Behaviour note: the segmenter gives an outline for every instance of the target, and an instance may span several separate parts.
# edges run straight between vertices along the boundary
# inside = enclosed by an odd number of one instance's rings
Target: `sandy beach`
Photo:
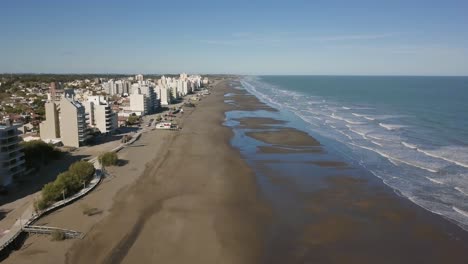
[[[180,132],[164,131],[153,131],[145,134],[131,147],[124,149],[118,156],[127,161],[125,165],[110,169],[111,177],[85,198],[42,219],[39,224],[65,227],[86,232],[84,240],[69,240],[61,242],[52,242],[49,237],[33,236],[27,239],[22,249],[12,253],[5,263],[191,263],[258,263],[262,254],[264,224],[269,211],[259,198],[253,173],[236,150],[228,144],[233,132],[221,125],[224,119],[223,113],[228,106],[222,101],[227,88],[221,83],[210,96],[205,98],[193,109],[186,109],[180,125],[184,128]],[[90,217],[82,214],[83,205],[98,208],[103,213]]]
[[[110,176],[92,193],[77,202],[41,219],[38,224],[70,228],[87,233],[85,239],[54,242],[45,236],[32,236],[27,239],[21,249],[12,253],[3,263],[337,263],[464,263],[468,250],[468,234],[458,226],[417,206],[396,194],[379,179],[344,161],[316,139],[279,118],[278,112],[238,87],[238,81],[226,81],[221,83],[194,108],[186,108],[180,121],[181,131],[151,131],[144,134],[138,142],[119,153],[123,166],[108,168]],[[83,208],[97,208],[99,213],[92,216],[83,215]],[[232,110],[243,112],[240,116],[224,114]]]

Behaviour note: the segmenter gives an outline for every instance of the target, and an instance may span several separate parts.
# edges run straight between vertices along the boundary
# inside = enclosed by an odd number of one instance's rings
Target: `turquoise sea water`
[[[245,77],[242,82],[243,86],[266,103],[282,111],[296,116],[303,128],[313,136],[323,140],[349,160],[361,166],[382,180],[399,194],[430,211],[444,216],[458,223],[463,229],[468,229],[468,77],[415,77],[339,76],[260,76],[256,77]]]

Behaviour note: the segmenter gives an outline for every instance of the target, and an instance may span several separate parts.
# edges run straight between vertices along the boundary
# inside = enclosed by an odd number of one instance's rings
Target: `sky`
[[[167,1],[41,0],[20,0],[6,1],[0,3],[0,73],[176,73],[180,72],[197,73],[268,74],[353,75],[468,75],[468,1],[395,0],[391,1],[368,0],[364,1],[320,1],[230,0]]]

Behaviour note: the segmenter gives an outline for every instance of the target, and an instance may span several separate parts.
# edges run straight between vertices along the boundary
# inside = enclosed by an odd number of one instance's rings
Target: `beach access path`
[[[23,228],[28,226],[35,222],[42,216],[48,213],[66,205],[82,197],[87,194],[95,188],[100,182],[103,176],[101,164],[98,162],[97,157],[95,157],[89,160],[93,165],[96,171],[93,178],[86,187],[82,189],[77,193],[53,204],[44,210],[37,213],[32,202],[16,221],[13,225],[0,239],[0,252],[3,250],[19,236]],[[131,140],[126,143],[120,145],[109,151],[113,152],[117,152],[126,146],[132,144],[140,137],[142,132],[146,131],[145,129],[134,134]]]

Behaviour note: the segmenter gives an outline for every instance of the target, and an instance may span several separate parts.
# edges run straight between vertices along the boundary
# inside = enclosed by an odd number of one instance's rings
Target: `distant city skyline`
[[[166,1],[55,1],[51,0],[31,1],[8,1],[2,4],[2,15],[0,19],[0,73],[114,73],[121,74],[144,73],[175,73],[180,72],[214,74],[291,75],[468,75],[468,2],[464,1],[295,1],[184,1],[173,3]]]

